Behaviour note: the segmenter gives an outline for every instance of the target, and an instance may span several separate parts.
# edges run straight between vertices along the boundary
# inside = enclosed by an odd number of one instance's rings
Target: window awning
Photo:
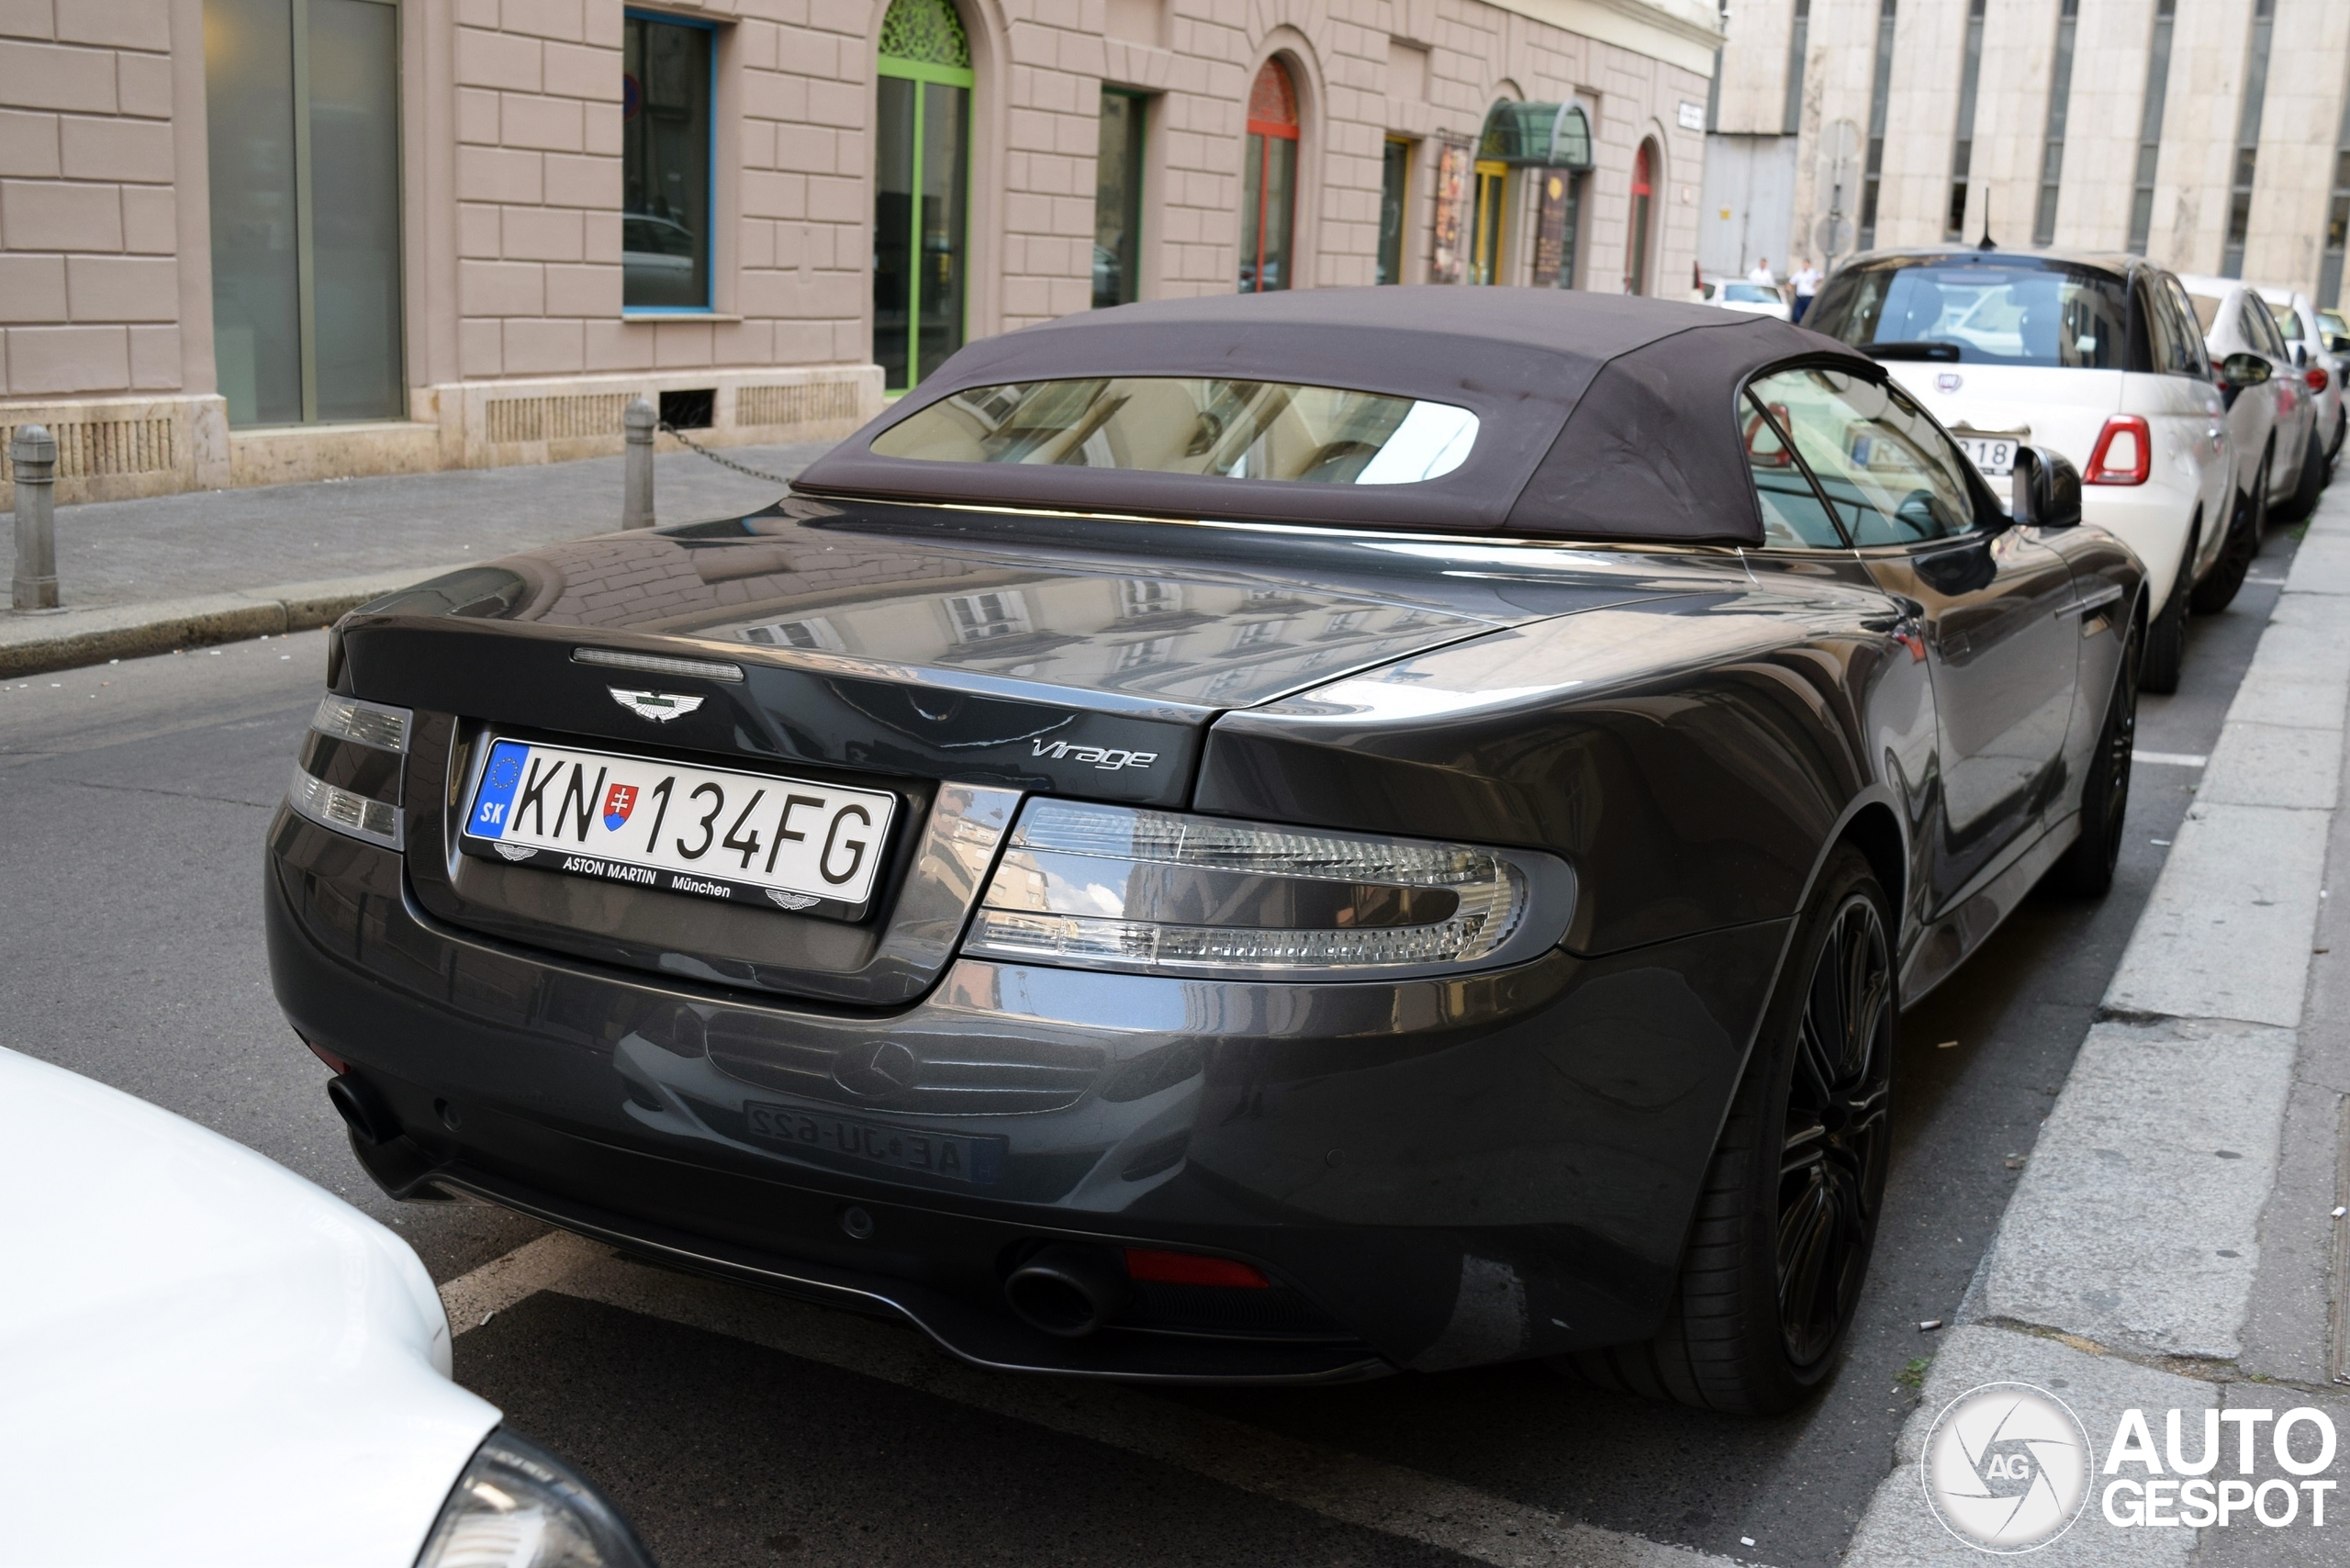
[[[1591,130],[1586,111],[1578,104],[1503,102],[1494,105],[1485,122],[1478,157],[1514,165],[1555,167],[1575,172],[1588,172],[1593,166]]]

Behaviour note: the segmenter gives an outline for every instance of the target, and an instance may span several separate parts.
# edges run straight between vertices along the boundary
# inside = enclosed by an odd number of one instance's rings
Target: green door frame
[[[906,386],[884,390],[886,394],[907,391],[919,381],[921,373],[920,334],[922,276],[922,204],[925,188],[923,162],[928,95],[922,84],[975,90],[976,77],[974,70],[880,55],[876,67],[878,74],[914,82],[910,176],[910,263],[908,270]],[[964,215],[967,232],[957,238],[968,268],[968,214]],[[968,165],[970,156],[968,118],[962,152]],[[965,333],[968,337],[968,288],[965,288]]]

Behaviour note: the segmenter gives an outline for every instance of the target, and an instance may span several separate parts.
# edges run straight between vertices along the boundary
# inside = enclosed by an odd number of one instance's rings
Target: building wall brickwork
[[[2315,291],[2322,273],[2328,208],[2350,72],[2350,8],[2334,0],[2277,0],[2244,270],[2249,279]],[[2177,0],[2147,254],[2177,272],[2218,273],[2227,243],[2231,190],[2255,0]],[[2128,245],[2156,0],[2079,0],[2055,247],[2120,252]],[[1965,234],[2028,249],[2033,238],[2061,0],[1987,0]],[[1945,239],[1967,0],[1899,0],[1876,243],[1882,246],[1939,244]],[[1794,230],[1810,240],[1829,206],[1821,151],[1840,118],[1866,134],[1879,0],[1811,0],[1796,170]],[[1717,129],[1728,134],[1780,134],[1794,0],[1731,0]]]
[[[843,434],[880,407],[872,320],[877,50],[887,0],[687,0],[640,6],[714,28],[712,308],[686,317],[623,308],[623,0],[399,0],[402,296],[406,419],[229,431],[213,370],[202,0],[0,0],[0,422],[173,421],[168,468],[65,476],[63,498],[570,456],[618,447],[619,431],[580,426],[638,394],[713,388],[713,442]],[[1237,286],[1246,95],[1259,67],[1278,55],[1294,74],[1303,111],[1295,276],[1307,286],[1366,286],[1376,278],[1384,142],[1396,135],[1415,143],[1403,270],[1408,282],[1428,275],[1438,142],[1472,140],[1496,99],[1582,100],[1593,115],[1597,167],[1585,178],[1579,284],[1622,289],[1636,148],[1653,137],[1660,155],[1652,284],[1674,296],[1688,286],[1704,143],[1685,118],[1705,102],[1715,39],[1713,0],[956,0],[973,53],[967,333],[980,337],[1091,307],[1102,89],[1107,84],[1147,95],[1143,297],[1227,292]],[[1530,275],[1534,181],[1513,179],[1502,276]]]

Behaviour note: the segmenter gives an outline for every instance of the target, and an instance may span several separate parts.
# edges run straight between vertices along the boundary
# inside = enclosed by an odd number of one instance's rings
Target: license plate
[[[1986,477],[2001,478],[2012,476],[2015,452],[2021,440],[2020,436],[1962,436],[1954,437],[1970,460]]]
[[[1001,1138],[969,1137],[912,1128],[767,1103],[748,1102],[744,1106],[747,1132],[759,1141],[978,1185],[993,1184],[1000,1178],[1004,1145]]]
[[[890,793],[498,738],[491,743],[461,837],[460,849],[476,856],[677,893],[839,918],[860,917],[868,901],[897,801]]]

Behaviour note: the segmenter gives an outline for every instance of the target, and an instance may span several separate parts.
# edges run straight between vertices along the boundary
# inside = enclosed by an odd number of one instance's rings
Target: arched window
[[[1653,139],[1643,140],[1637,151],[1632,178],[1629,222],[1626,252],[1625,293],[1644,296],[1651,291],[1653,204],[1652,196],[1657,175],[1658,155]]]
[[[1267,61],[1252,85],[1248,108],[1244,188],[1238,275],[1239,292],[1259,292],[1292,286],[1294,196],[1300,134],[1296,91],[1287,67],[1277,60]]]
[[[950,0],[892,0],[882,26],[878,63],[874,249],[874,355],[891,391],[908,388],[962,345],[965,329],[970,96],[974,82],[968,37]]]

